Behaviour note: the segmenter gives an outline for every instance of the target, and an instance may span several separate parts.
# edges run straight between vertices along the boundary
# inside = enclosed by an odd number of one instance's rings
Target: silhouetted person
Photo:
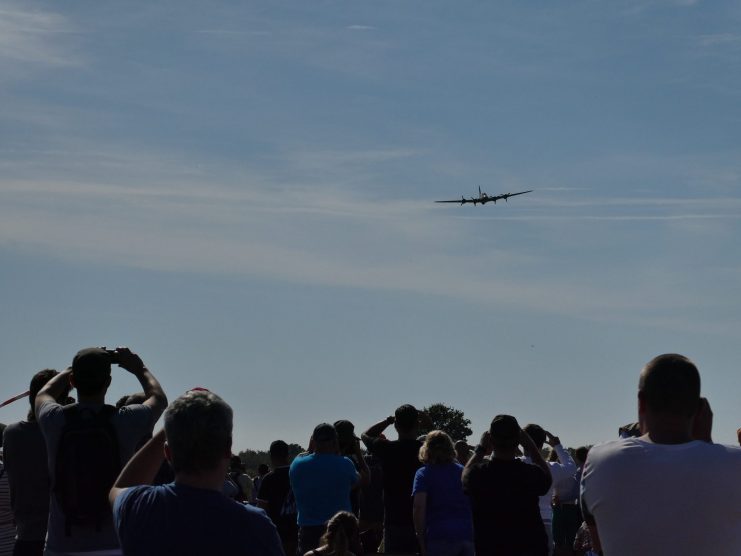
[[[428,433],[419,454],[420,461],[425,465],[416,471],[413,487],[413,519],[422,554],[468,556],[474,556],[473,527],[470,499],[463,493],[462,478],[463,466],[457,461],[453,442],[445,432],[437,430]]]
[[[700,376],[695,364],[682,355],[666,354],[655,358],[646,365],[640,374],[638,390],[638,416],[644,433],[641,437],[616,440],[592,447],[587,458],[582,479],[582,509],[592,530],[592,542],[600,542],[605,554],[644,556],[663,554],[678,556],[702,555],[725,556],[738,555],[741,545],[741,480],[741,448],[711,443],[712,413],[706,399],[700,397]]]
[[[571,456],[562,446],[559,438],[546,431],[540,426],[536,424],[528,424],[523,429],[530,437],[540,453],[544,444],[548,444],[557,457],[554,461],[548,461],[552,480],[552,488],[540,498],[540,509],[545,528],[549,538],[549,553],[553,553],[553,534],[552,529],[553,515],[552,500],[555,488],[561,483],[573,481],[573,477],[577,470],[577,467]]]
[[[16,526],[17,536],[13,553],[17,556],[39,556],[43,553],[49,515],[50,479],[45,442],[35,415],[34,406],[37,394],[46,383],[59,373],[55,369],[45,369],[35,374],[31,380],[29,388],[30,409],[26,420],[11,424],[5,429],[3,437],[4,463],[10,488],[11,505]],[[60,402],[67,397],[70,388],[62,389],[58,398]]]
[[[320,539],[325,532],[327,523],[338,511],[351,511],[350,491],[360,485],[360,480],[367,481],[368,471],[364,464],[361,473],[357,471],[353,462],[345,456],[340,455],[337,432],[332,424],[323,423],[314,428],[309,448],[309,453],[301,454],[294,459],[289,470],[290,481],[297,508],[297,520],[299,528],[297,553],[302,555],[318,546]],[[359,455],[359,446],[355,449]]]
[[[419,431],[420,418],[428,419],[424,413],[420,413],[415,407],[405,404],[396,409],[395,414],[375,424],[363,433],[362,438],[371,453],[380,460],[382,469],[384,502],[384,550],[388,553],[411,553],[419,550],[412,517],[412,499],[410,495],[416,471],[421,465],[418,456],[422,443],[417,438]],[[384,429],[393,424],[398,434],[398,440],[390,441],[383,436]]]
[[[202,390],[193,390],[176,399],[165,412],[164,429],[156,434],[132,459],[123,470],[109,493],[117,531],[124,553],[139,556],[187,555],[284,556],[275,527],[262,510],[232,500],[221,493],[231,456],[233,415],[230,406],[215,394]],[[175,471],[175,483],[155,486],[150,485],[165,456]]]
[[[550,469],[528,434],[522,430],[514,417],[507,415],[497,415],[492,421],[489,432],[483,434],[480,443],[463,471],[463,488],[471,499],[473,513],[476,556],[544,556],[548,554],[548,539],[540,513],[538,498],[548,492],[551,485]],[[525,455],[530,458],[532,465],[517,458],[518,444],[522,445]],[[488,461],[483,458],[493,450],[493,455]]]
[[[260,484],[259,492],[257,494],[257,505],[266,510],[267,514],[276,526],[286,555],[292,556],[296,553],[297,541],[297,517],[295,503],[288,497],[291,493],[289,471],[290,466],[289,457],[289,448],[286,442],[279,440],[272,442],[269,449],[272,471],[266,475]]]
[[[88,348],[77,353],[70,368],[56,376],[41,389],[35,400],[35,410],[38,422],[45,439],[52,482],[52,491],[46,551],[48,555],[102,551],[116,552],[119,546],[107,501],[107,492],[124,463],[130,458],[141,439],[149,433],[168,403],[162,388],[137,355],[123,347],[111,352],[98,348]],[[111,384],[111,363],[115,363],[138,378],[146,398],[143,404],[126,406],[119,410],[105,404],[105,394]],[[78,403],[63,407],[55,401],[70,385],[77,389]]]

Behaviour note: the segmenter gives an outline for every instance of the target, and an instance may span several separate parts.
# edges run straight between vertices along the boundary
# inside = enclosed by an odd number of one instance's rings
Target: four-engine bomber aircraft
[[[483,206],[488,202],[493,202],[495,205],[497,200],[503,199],[506,201],[510,197],[532,192],[534,190],[529,190],[521,192],[501,194],[501,195],[490,196],[486,193],[481,191],[479,186],[479,197],[466,198],[462,196],[460,200],[452,200],[434,201],[438,203],[459,203],[462,205],[468,203],[473,203],[475,207],[480,202]]]

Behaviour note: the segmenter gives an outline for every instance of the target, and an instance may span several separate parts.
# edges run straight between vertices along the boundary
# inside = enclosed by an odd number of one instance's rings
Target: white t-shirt
[[[564,482],[573,478],[578,469],[576,464],[568,452],[560,443],[553,448],[559,458],[559,462],[547,462],[551,473],[552,481],[552,485],[548,492],[539,498],[539,506],[542,519],[546,522],[552,521],[553,517],[552,500],[554,489]],[[532,464],[532,460],[528,457],[524,457],[523,461]]]
[[[676,556],[738,556],[741,552],[741,448],[696,441],[676,445],[656,444],[645,438],[630,438],[609,442],[593,447],[589,452],[582,479],[582,505],[594,516],[604,552],[611,555],[654,556],[661,554]]]

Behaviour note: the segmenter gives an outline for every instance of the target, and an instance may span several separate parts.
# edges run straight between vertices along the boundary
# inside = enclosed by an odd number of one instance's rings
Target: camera
[[[116,349],[106,349],[105,350],[108,354],[110,356],[111,364],[118,364],[119,362],[119,355]]]

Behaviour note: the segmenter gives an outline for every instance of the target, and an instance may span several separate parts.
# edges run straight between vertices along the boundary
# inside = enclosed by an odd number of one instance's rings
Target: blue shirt
[[[334,454],[309,454],[296,457],[290,467],[289,474],[298,512],[297,521],[299,526],[310,526],[323,525],[335,514],[340,511],[352,511],[350,496],[351,490],[360,477],[352,461],[346,457]]]
[[[463,466],[454,462],[444,464],[429,464],[417,470],[414,480],[412,496],[419,492],[426,492],[426,538],[433,540],[464,541],[473,541],[473,527],[471,506],[469,497],[464,494],[462,486],[462,476]]]
[[[282,546],[275,527],[263,510],[241,504],[226,497],[221,492],[172,483],[166,485],[132,487],[125,490],[116,498],[113,510],[113,520],[124,554],[140,556],[159,556],[167,554],[182,556],[212,554],[223,554],[249,556],[283,556]]]

